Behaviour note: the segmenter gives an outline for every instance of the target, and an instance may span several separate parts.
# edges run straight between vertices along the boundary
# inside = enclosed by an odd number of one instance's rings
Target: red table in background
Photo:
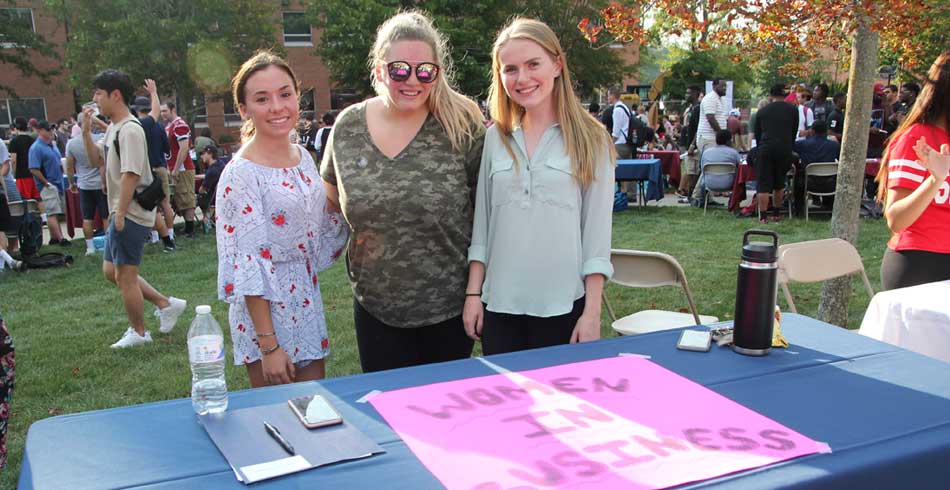
[[[72,239],[75,235],[75,229],[82,229],[82,214],[80,204],[80,197],[79,193],[73,193],[67,188],[65,196],[66,234]],[[97,211],[94,223],[94,229],[104,229],[103,222],[103,217],[100,217]]]
[[[662,173],[669,177],[669,185],[675,188],[679,184],[681,177],[681,160],[679,151],[665,150],[658,150],[649,152],[638,152],[636,158],[639,159],[650,159],[655,158],[660,160]]]
[[[746,182],[753,181],[757,178],[754,170],[751,165],[743,164],[738,166],[738,170],[729,201],[728,207],[730,211],[737,211],[741,202],[746,198]],[[880,159],[875,158],[866,160],[865,171],[864,173],[866,178],[873,178],[876,176],[880,166]]]
[[[738,210],[740,204],[746,197],[746,182],[753,181],[757,178],[753,166],[746,164],[741,164],[737,166],[737,173],[729,200],[728,209],[734,212]]]

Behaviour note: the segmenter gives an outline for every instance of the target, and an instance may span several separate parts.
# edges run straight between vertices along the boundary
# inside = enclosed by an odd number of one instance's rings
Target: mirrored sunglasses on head
[[[404,61],[393,61],[386,64],[390,79],[394,81],[401,82],[408,80],[413,70],[411,63]],[[418,81],[422,83],[433,83],[437,78],[440,70],[439,66],[433,63],[426,62],[415,65],[415,74]]]

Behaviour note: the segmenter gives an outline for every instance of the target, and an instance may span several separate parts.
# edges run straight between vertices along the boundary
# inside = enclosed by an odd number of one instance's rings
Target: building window
[[[46,111],[45,99],[41,98],[22,98],[20,99],[12,99],[0,100],[0,126],[6,127],[10,127],[16,117],[22,117],[26,119],[35,118],[38,120],[48,119]]]
[[[284,44],[288,46],[312,46],[312,41],[311,26],[307,21],[303,12],[283,12],[283,22]]]
[[[194,127],[208,127],[207,114],[207,97],[200,95],[193,98],[194,116]]]
[[[315,111],[315,103],[314,99],[315,91],[312,87],[302,92],[299,99],[299,109],[301,113],[305,111]]]
[[[35,32],[35,27],[33,17],[32,9],[28,8],[0,8],[0,25],[5,26],[15,26],[19,27],[14,31],[21,32]],[[11,37],[0,30],[0,48],[12,48],[19,47],[22,45],[17,43],[17,39],[11,39]],[[22,42],[23,38],[18,40]],[[21,37],[22,35],[16,37]]]
[[[231,127],[240,126],[244,123],[236,108],[232,97],[223,97],[224,113],[224,117],[225,127]]]
[[[341,90],[331,89],[330,93],[331,103],[331,110],[341,110],[357,102],[359,102],[360,98],[353,90]]]

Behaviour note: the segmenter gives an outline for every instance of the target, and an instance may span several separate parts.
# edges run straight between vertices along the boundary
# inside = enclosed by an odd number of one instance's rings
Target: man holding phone
[[[112,348],[123,348],[149,343],[153,340],[144,325],[144,299],[158,307],[161,333],[169,333],[186,307],[185,300],[163,296],[139,275],[139,266],[146,241],[155,219],[155,211],[146,209],[139,205],[133,197],[137,189],[150,183],[153,177],[150,169],[144,130],[130,111],[129,105],[134,95],[134,88],[128,75],[116,70],[104,70],[93,79],[94,99],[101,112],[111,120],[105,135],[97,144],[91,137],[93,107],[84,107],[82,135],[89,162],[94,167],[105,167],[106,183],[110,214],[104,252],[103,271],[105,278],[119,287],[130,326]]]

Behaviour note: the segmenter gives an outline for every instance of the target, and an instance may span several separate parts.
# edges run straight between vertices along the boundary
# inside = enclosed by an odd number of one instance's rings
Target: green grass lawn
[[[156,244],[147,247],[141,274],[163,293],[187,299],[190,308],[170,335],[158,334],[157,323],[147,306],[147,323],[156,341],[150,346],[117,351],[108,348],[128,326],[118,291],[101,277],[101,258],[82,256],[83,246],[76,241],[70,251],[78,255],[73,268],[0,274],[0,310],[13,336],[17,353],[16,378],[8,436],[9,468],[0,473],[0,488],[16,488],[26,433],[31,423],[51,416],[190,396],[190,375],[185,340],[195,304],[210,304],[219,323],[227,330],[227,305],[216,300],[216,254],[213,236],[205,236],[194,241],[182,239],[180,252],[165,255]],[[733,311],[737,268],[743,232],[757,224],[753,219],[737,219],[723,210],[712,210],[706,215],[691,208],[653,208],[631,210],[614,215],[613,247],[666,252],[676,257],[685,270],[701,313],[729,320]],[[320,276],[330,332],[332,354],[328,362],[328,375],[332,377],[360,373],[352,319],[352,299],[341,262]],[[650,308],[677,310],[686,306],[685,297],[675,288],[621,291],[615,284],[607,290],[619,315]],[[858,246],[873,287],[878,290],[880,262],[889,233],[883,221],[862,221]],[[800,219],[767,226],[779,233],[782,244],[829,237],[827,216],[806,223]],[[799,313],[816,315],[820,285],[792,285]],[[850,310],[848,328],[858,327],[869,300],[862,287],[856,287]],[[230,390],[249,388],[245,370],[229,364],[226,370]],[[604,336],[612,335],[605,314],[602,330]]]

